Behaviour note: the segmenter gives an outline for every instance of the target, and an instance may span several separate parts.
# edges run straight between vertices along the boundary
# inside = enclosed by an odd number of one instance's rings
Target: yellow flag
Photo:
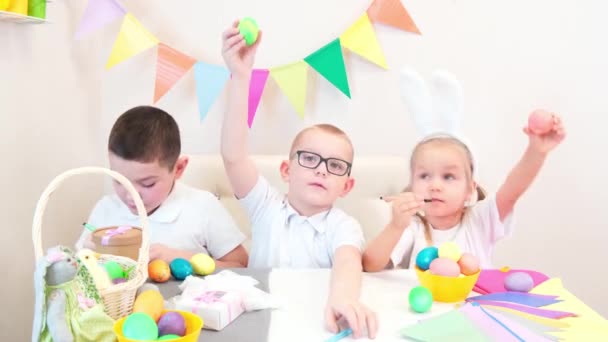
[[[129,13],[127,13],[123,20],[121,28],[117,38],[112,49],[110,56],[106,65],[106,69],[109,69],[117,64],[122,62],[145,50],[157,45],[160,41],[149,32]]]
[[[361,17],[340,36],[340,42],[342,46],[348,49],[385,69],[387,69],[385,58],[382,50],[376,38],[376,35],[367,13],[364,13]]]
[[[306,97],[307,77],[308,65],[303,61],[299,61],[291,64],[270,69],[271,76],[277,83],[280,88],[287,97],[301,118],[304,118],[304,113]]]
[[[575,317],[566,317],[559,320],[571,325],[558,332],[553,332],[550,334],[562,340],[569,341],[595,341],[604,340],[608,333],[608,321],[574,295],[565,289],[559,278],[552,278],[540,284],[529,292],[533,293],[547,295],[555,295],[562,301],[543,307],[543,309],[555,310],[571,312],[578,315]]]

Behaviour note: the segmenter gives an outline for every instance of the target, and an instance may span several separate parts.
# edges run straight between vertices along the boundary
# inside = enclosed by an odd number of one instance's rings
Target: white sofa
[[[406,186],[409,176],[408,162],[404,157],[384,156],[365,157],[356,156],[353,165],[352,175],[355,179],[355,185],[353,189],[346,197],[339,200],[337,206],[356,218],[362,225],[366,240],[375,237],[390,218],[390,206],[383,201],[379,199],[380,196],[399,192]],[[212,192],[219,198],[233,216],[239,226],[249,239],[244,246],[249,249],[251,233],[249,221],[244,211],[234,196],[224,170],[221,157],[214,155],[198,155],[190,157],[190,162],[182,179],[186,184]],[[281,162],[286,157],[281,155],[257,155],[252,157],[257,163],[259,171],[275,186],[284,192],[286,191],[286,185],[280,177],[279,168]]]

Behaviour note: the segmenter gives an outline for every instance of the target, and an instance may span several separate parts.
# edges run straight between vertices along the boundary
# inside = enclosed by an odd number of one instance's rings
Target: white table
[[[324,324],[324,310],[329,288],[330,269],[314,269],[306,270],[284,269],[265,270],[245,269],[232,269],[238,273],[254,277],[260,281],[260,287],[279,297],[284,305],[279,309],[245,313],[220,332],[203,330],[198,341],[213,342],[265,342],[283,342],[288,341],[321,342],[334,335],[326,331]],[[417,321],[454,309],[454,304],[434,303],[429,312],[421,314],[410,311],[408,301],[409,290],[418,285],[415,272],[407,270],[391,270],[375,273],[363,273],[362,301],[378,314],[379,328],[375,341],[406,341],[398,334],[402,328]],[[161,290],[166,299],[178,293],[177,281],[160,285]],[[349,336],[341,341],[354,341]],[[365,337],[356,341],[371,341]]]
[[[324,308],[328,292],[330,269],[302,270],[284,270],[273,270],[268,277],[270,293],[280,296],[286,301],[283,308],[272,311],[268,336],[268,342],[299,341],[323,341],[333,335],[324,329]],[[415,313],[409,309],[408,298],[409,290],[419,284],[414,272],[409,270],[392,270],[375,273],[364,273],[362,288],[362,302],[378,313],[379,329],[375,341],[405,341],[398,333],[403,328],[420,320],[454,309],[454,304],[445,304],[435,302],[429,312],[423,314]],[[341,341],[355,340],[350,338],[346,338]],[[372,341],[365,338],[357,341]]]

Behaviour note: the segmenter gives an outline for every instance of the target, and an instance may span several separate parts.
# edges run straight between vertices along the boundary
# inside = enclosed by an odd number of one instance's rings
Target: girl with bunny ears
[[[487,197],[475,181],[476,164],[470,146],[462,136],[459,126],[463,103],[463,91],[457,79],[447,72],[437,71],[433,74],[430,86],[412,69],[404,69],[401,73],[402,94],[409,112],[414,115],[416,125],[424,137],[414,148],[410,161],[411,176],[409,185],[403,193],[383,198],[392,205],[392,219],[383,230],[368,246],[363,256],[363,270],[372,272],[394,267],[414,268],[416,256],[420,250],[430,245],[438,246],[449,241],[455,242],[463,252],[468,252],[478,257],[482,268],[491,268],[492,252],[497,241],[510,234],[512,227],[512,212],[515,204],[537,175],[547,156],[565,137],[565,131],[560,118],[552,113],[544,113],[551,121],[544,132],[525,126],[524,131],[530,141],[521,159],[515,166],[497,192]]]

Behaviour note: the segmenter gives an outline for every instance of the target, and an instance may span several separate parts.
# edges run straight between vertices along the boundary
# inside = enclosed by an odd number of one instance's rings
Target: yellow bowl
[[[421,285],[427,288],[432,293],[434,301],[450,303],[464,301],[472,290],[479,276],[480,272],[467,276],[452,277],[442,276],[432,274],[428,271],[423,271],[416,266],[416,273]]]
[[[164,310],[163,314],[170,311],[178,312],[184,317],[186,326],[186,334],[182,337],[167,341],[171,342],[197,342],[202,328],[204,324],[202,319],[198,316],[192,313],[184,311],[178,310]],[[157,340],[144,341],[138,340],[134,340],[124,337],[122,331],[123,325],[127,317],[124,317],[115,322],[113,329],[116,336],[119,342],[151,342]]]

